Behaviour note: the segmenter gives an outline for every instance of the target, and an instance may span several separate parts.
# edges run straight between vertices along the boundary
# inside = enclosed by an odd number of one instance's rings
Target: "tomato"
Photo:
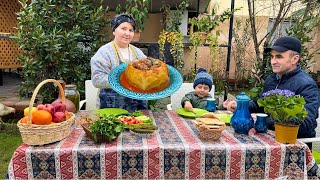
[[[144,122],[138,119],[133,116],[132,117],[128,116],[122,116],[124,117],[119,117],[118,120],[122,123],[127,125],[132,124],[140,124]]]

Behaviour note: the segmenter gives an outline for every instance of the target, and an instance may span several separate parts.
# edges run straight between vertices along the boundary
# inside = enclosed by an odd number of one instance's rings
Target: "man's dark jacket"
[[[306,119],[301,123],[298,134],[298,138],[302,138],[315,137],[316,134],[315,129],[317,126],[316,120],[318,116],[318,109],[320,105],[320,100],[319,91],[316,83],[307,73],[303,72],[299,66],[296,69],[284,75],[280,78],[274,73],[270,75],[266,78],[262,93],[259,94],[258,98],[261,98],[263,93],[270,90],[279,89],[283,89],[281,90],[287,89],[293,92],[298,95],[304,96],[306,102],[305,107],[308,113]],[[263,112],[263,108],[260,108],[257,103],[257,99],[250,102],[249,109],[251,113],[259,112]],[[274,122],[268,121],[269,128],[273,129]]]

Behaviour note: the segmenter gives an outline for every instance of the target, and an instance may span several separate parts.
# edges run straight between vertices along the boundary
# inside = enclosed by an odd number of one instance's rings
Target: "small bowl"
[[[114,139],[110,141],[100,134],[101,135],[97,135],[97,140],[95,140],[93,135],[89,128],[89,126],[93,123],[84,123],[80,125],[83,127],[83,128],[87,136],[92,140],[98,143],[108,142],[106,143],[108,143],[113,141],[117,139],[117,138],[121,133],[117,134],[119,135]]]

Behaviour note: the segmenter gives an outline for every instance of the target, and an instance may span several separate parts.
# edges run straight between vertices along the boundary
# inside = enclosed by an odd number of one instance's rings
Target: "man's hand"
[[[194,112],[193,106],[192,105],[189,101],[185,101],[184,107],[187,111]]]
[[[227,100],[223,103],[223,107],[227,109],[229,111],[234,112],[236,109],[236,101],[232,100]]]

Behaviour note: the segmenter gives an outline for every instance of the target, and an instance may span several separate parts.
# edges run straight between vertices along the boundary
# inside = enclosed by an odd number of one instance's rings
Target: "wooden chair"
[[[98,109],[96,105],[98,97],[99,89],[99,88],[94,87],[91,80],[86,80],[85,83],[85,100],[80,101],[80,109],[85,103],[85,109],[88,110],[94,110]]]
[[[172,94],[170,98],[171,98],[171,103],[167,105],[167,109],[170,110],[175,110],[181,108],[182,108],[181,103],[182,98],[188,93],[192,91],[194,91],[193,84],[194,83],[183,83],[179,89],[174,93]],[[213,84],[211,91],[210,92],[210,93],[213,98],[214,96],[215,88]]]

